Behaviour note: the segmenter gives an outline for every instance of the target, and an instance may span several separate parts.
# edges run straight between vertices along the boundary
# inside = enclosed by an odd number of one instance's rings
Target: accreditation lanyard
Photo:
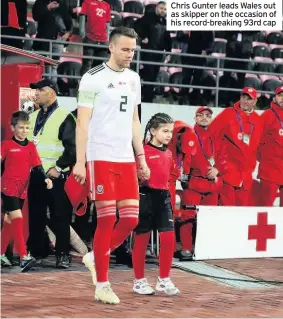
[[[213,141],[211,137],[209,137],[210,142],[211,154],[212,154],[210,158],[205,152],[202,141],[198,133],[197,132],[196,130],[195,132],[197,137],[201,148],[203,153],[205,157],[210,163],[213,167],[215,165],[214,154],[214,146]]]
[[[283,122],[280,118],[277,112],[272,108],[271,109],[274,113],[280,124],[281,128],[282,130],[283,128]]]
[[[33,132],[33,136],[37,136],[38,134],[41,135],[43,134],[44,128],[46,123],[49,118],[58,107],[57,105],[52,111],[50,111],[46,118],[44,120],[39,122],[39,121],[40,112],[38,113],[34,128]],[[43,122],[42,128],[41,128],[37,134],[35,134],[37,130],[37,127]]]
[[[244,143],[248,145],[250,141],[250,136],[251,138],[254,129],[254,125],[252,122],[251,125],[250,131],[249,135],[244,133],[244,129],[242,120],[238,111],[236,110],[235,109],[237,119],[240,127],[240,134],[239,139],[242,139]]]

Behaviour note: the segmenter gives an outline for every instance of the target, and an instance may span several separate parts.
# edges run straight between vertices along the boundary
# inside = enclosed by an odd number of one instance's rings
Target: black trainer
[[[67,254],[63,254],[59,256],[56,256],[56,268],[64,269],[68,269],[70,266],[70,258]]]
[[[32,268],[36,266],[36,259],[33,257],[29,255],[27,256],[23,256],[22,260],[20,262],[21,272],[27,272]]]
[[[193,259],[193,255],[191,251],[187,250],[185,251],[181,251],[180,254],[179,260],[182,261],[191,261]]]

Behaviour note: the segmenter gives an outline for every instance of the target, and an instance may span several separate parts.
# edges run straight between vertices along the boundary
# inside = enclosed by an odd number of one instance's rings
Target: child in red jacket
[[[13,237],[16,249],[20,257],[20,264],[22,272],[26,272],[36,264],[35,259],[27,253],[26,246],[23,234],[23,226],[22,209],[24,201],[27,196],[27,191],[30,174],[31,169],[38,171],[43,177],[48,189],[52,188],[52,181],[46,175],[41,164],[41,161],[37,152],[35,145],[27,140],[29,128],[29,115],[22,111],[13,113],[11,121],[11,128],[14,135],[12,139],[3,141],[1,145],[1,161],[4,161],[4,171],[1,178],[1,194],[2,202],[5,213],[3,227],[1,233],[1,266],[8,267],[12,266],[5,253],[11,237]]]
[[[132,255],[135,277],[133,291],[142,295],[152,295],[156,291],[163,292],[168,295],[175,295],[179,293],[179,289],[175,287],[170,278],[170,272],[175,245],[175,240],[173,214],[169,189],[169,180],[174,164],[172,154],[167,147],[172,137],[174,122],[172,118],[166,114],[162,113],[156,113],[149,121],[146,127],[144,141],[144,150],[145,154],[139,154],[136,156],[145,156],[147,164],[150,169],[151,173],[150,179],[140,183],[140,200],[139,223],[135,230],[134,243]],[[160,238],[159,269],[159,275],[155,290],[148,283],[144,273],[146,250],[152,229],[158,229]]]

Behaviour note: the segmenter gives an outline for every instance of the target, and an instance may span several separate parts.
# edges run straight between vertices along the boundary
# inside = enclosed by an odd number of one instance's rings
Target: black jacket
[[[76,161],[76,129],[77,109],[69,114],[61,125],[59,129],[59,132],[58,139],[61,140],[64,148],[64,152],[63,153],[59,158],[56,163],[57,166],[63,169],[67,167],[71,167],[75,165]]]
[[[166,30],[166,18],[159,16],[154,12],[149,12],[135,22],[134,28],[137,33],[141,39],[148,39],[148,43],[142,46],[146,49],[171,51],[172,45],[170,34],[170,32]]]
[[[66,32],[72,32],[72,28],[73,28],[71,12],[65,4],[65,2],[61,0],[56,0],[61,5],[56,9],[56,12],[52,10],[50,12],[46,6],[53,0],[36,0],[35,4],[34,4],[32,12],[34,20],[38,22],[38,30],[36,38],[53,39],[57,39],[57,34],[61,31],[58,27],[58,22],[56,25],[56,16],[60,15],[61,16],[66,28]],[[33,49],[37,51],[49,51],[49,43],[47,42],[34,41]]]

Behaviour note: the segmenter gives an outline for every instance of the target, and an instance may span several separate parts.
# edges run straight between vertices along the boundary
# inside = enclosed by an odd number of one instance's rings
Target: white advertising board
[[[197,216],[197,230],[195,248],[195,260],[219,259],[240,258],[280,257],[283,257],[283,208],[271,207],[219,207],[201,206]]]

